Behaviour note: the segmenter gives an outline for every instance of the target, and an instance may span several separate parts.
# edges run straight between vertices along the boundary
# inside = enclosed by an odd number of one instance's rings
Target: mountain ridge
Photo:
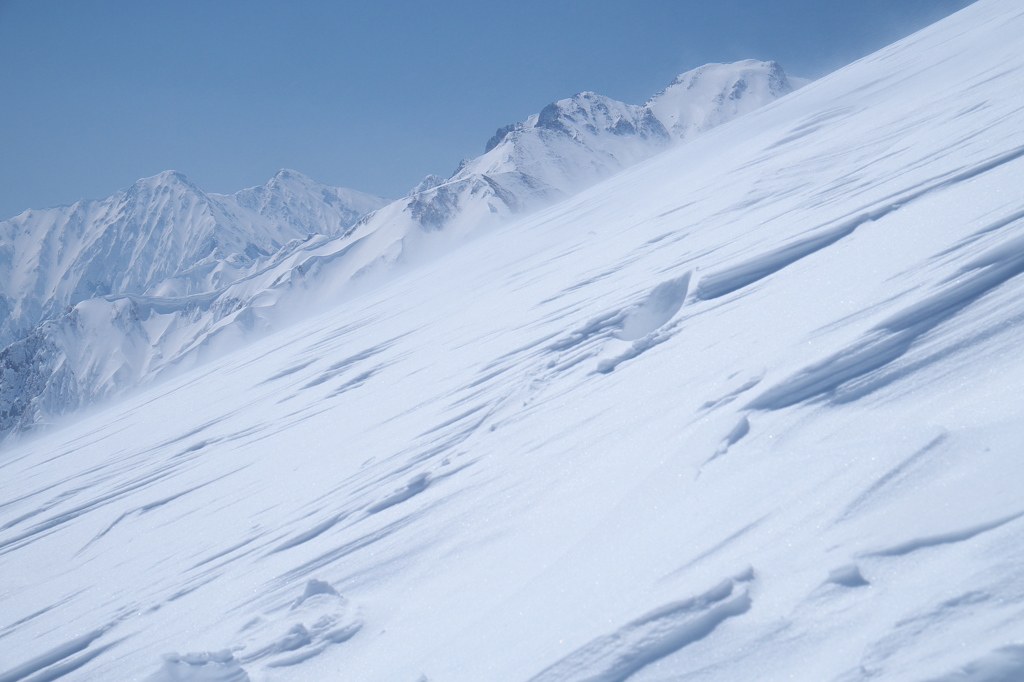
[[[480,157],[464,160],[450,177],[428,176],[405,197],[389,203],[353,190],[323,186],[298,172],[282,169],[265,184],[227,194],[205,193],[179,171],[166,171],[138,182],[105,200],[73,204],[68,208],[28,212],[0,224],[0,236],[31,228],[47,235],[37,243],[60,242],[73,222],[78,240],[38,249],[41,255],[58,250],[83,257],[48,269],[44,258],[33,268],[24,253],[0,261],[0,281],[6,294],[0,301],[0,367],[11,375],[10,382],[38,392],[36,396],[0,397],[0,432],[43,420],[161,376],[211,344],[214,336],[235,338],[272,329],[279,309],[300,307],[299,299],[331,300],[353,284],[494,227],[517,216],[564,199],[621,170],[789,93],[793,89],[778,63],[748,60],[734,64],[713,64],[679,75],[673,83],[686,81],[687,90],[675,93],[671,85],[644,105],[629,105],[591,92],[556,101],[511,128]],[[123,326],[124,306],[146,324]],[[6,348],[29,336],[34,353]],[[653,114],[651,102],[675,125],[673,133]],[[92,299],[88,314],[75,314],[75,307]],[[51,389],[44,375],[59,372]],[[34,366],[15,359],[37,357]],[[97,337],[106,337],[106,353]]]

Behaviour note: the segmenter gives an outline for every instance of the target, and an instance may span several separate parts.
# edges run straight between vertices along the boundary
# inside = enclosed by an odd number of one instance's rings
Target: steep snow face
[[[630,169],[556,206],[504,226],[273,336],[0,454],[0,680],[127,680],[537,682],[626,681],[1014,682],[1024,678],[1024,508],[1020,492],[1024,435],[1024,193],[1024,8],[1015,0],[983,0],[938,24],[778,101]],[[278,265],[296,288],[350,262],[325,243],[305,244]],[[353,229],[348,254],[379,252],[366,222]]]
[[[211,200],[179,173],[168,172],[136,182],[133,186],[104,201],[81,201],[71,206],[26,212],[0,225],[0,239],[11,255],[0,263],[0,278],[8,312],[0,327],[0,345],[7,345],[39,322],[76,303],[95,296],[124,291],[141,292],[175,274],[195,268],[203,271],[193,278],[196,288],[208,287],[224,270],[233,268],[227,258],[247,259],[246,249],[255,254],[274,247],[272,236],[245,232],[243,226],[226,222],[223,207]]]

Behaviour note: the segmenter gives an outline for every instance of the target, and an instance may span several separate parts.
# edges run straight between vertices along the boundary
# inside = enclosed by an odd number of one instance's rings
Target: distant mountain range
[[[269,329],[309,301],[337,297],[363,275],[387,273],[391,268],[517,215],[566,198],[621,170],[783,96],[799,85],[777,63],[748,60],[731,64],[710,64],[682,74],[644,105],[629,105],[588,91],[553,103],[524,121],[498,129],[478,158],[464,160],[451,177],[428,176],[405,197],[393,202],[353,190],[322,185],[295,171],[282,170],[264,185],[227,195],[205,193],[180,173],[170,170],[142,180],[106,199],[25,212],[0,224],[0,432],[19,431],[195,363]]]

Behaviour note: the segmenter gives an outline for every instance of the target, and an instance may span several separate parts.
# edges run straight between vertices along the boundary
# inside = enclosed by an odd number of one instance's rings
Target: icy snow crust
[[[385,682],[756,680],[1014,681],[1024,678],[1024,506],[1020,493],[1024,320],[1024,10],[1016,0],[983,0],[947,20],[744,117],[651,159],[552,208],[503,227],[300,324],[0,456],[0,680],[367,680]]]

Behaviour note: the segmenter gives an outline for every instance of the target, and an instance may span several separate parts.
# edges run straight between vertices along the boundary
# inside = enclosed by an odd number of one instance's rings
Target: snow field
[[[2,455],[0,680],[75,679],[544,681],[769,680],[1015,680],[1024,673],[1020,463],[1022,392],[1021,335],[1024,132],[1018,124],[1024,73],[1024,10],[1009,1],[988,0],[756,112],[632,168],[564,203],[488,233],[321,314]]]

